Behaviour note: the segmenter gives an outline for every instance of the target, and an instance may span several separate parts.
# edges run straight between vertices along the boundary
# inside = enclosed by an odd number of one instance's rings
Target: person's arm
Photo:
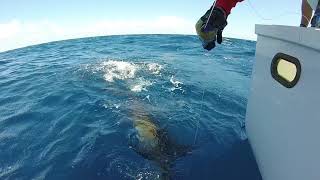
[[[301,11],[302,15],[301,16],[301,21],[300,26],[303,27],[307,27],[309,24],[312,14],[313,11],[311,7],[307,1],[308,0],[302,0]]]
[[[216,3],[215,7],[222,8],[226,14],[228,16],[230,13],[232,8],[236,6],[237,3],[242,1],[244,0],[217,0]]]

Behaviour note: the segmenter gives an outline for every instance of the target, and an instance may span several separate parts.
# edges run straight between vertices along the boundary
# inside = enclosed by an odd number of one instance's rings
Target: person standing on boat
[[[244,0],[216,0],[213,6],[200,18],[196,24],[196,31],[202,42],[203,48],[209,51],[215,47],[215,43],[222,44],[222,30],[226,27],[227,23],[227,18],[231,11],[231,9],[235,7],[237,3]],[[306,27],[309,25],[312,14],[312,9],[317,9],[314,16],[311,21],[312,27],[320,27],[320,7],[317,0],[302,0],[302,6],[301,8],[302,14],[300,27]]]
[[[313,27],[320,28],[320,2],[317,0],[302,0],[301,10],[302,14],[300,27],[308,27],[311,19],[311,21],[311,27]],[[315,10],[315,11],[314,15],[312,19],[311,18],[313,10]]]

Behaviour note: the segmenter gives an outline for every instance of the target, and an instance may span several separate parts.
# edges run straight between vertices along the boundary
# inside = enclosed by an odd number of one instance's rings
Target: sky
[[[67,39],[86,37],[110,35],[123,34],[195,34],[194,26],[197,20],[209,9],[214,0],[161,0],[157,1],[143,0],[37,0],[0,0],[0,52],[36,44]],[[256,36],[254,32],[255,24],[270,24],[298,26],[300,23],[300,10],[301,0],[244,0],[235,7],[228,18],[228,25],[224,31],[224,36],[227,37],[255,40]]]

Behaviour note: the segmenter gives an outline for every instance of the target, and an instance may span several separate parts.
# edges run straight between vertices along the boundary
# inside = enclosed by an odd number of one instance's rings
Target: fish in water
[[[186,155],[191,149],[190,147],[183,145],[176,144],[168,135],[167,131],[158,127],[152,119],[150,115],[145,112],[145,108],[141,107],[141,103],[139,106],[135,103],[132,116],[133,124],[133,129],[130,134],[129,141],[130,146],[139,154],[145,158],[151,160],[155,162],[160,166],[162,173],[162,179],[169,179],[170,175],[169,173],[170,167],[173,161],[179,157]]]

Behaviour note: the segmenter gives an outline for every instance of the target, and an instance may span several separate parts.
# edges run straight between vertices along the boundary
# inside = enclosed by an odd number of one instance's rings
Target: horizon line
[[[116,36],[129,36],[148,35],[167,35],[186,36],[197,36],[196,34],[192,34],[174,33],[134,33],[130,34],[130,33],[128,34],[109,34],[105,35],[89,36],[78,37],[62,39],[50,41],[46,41],[28,45],[23,46],[15,48],[10,49],[0,50],[0,53],[8,53],[6,52],[17,50],[34,46],[36,46],[53,43],[65,41],[69,41],[81,39],[105,37]],[[256,38],[249,39],[236,37],[225,36],[222,38],[234,39],[257,42]],[[200,40],[199,43],[201,43]]]

